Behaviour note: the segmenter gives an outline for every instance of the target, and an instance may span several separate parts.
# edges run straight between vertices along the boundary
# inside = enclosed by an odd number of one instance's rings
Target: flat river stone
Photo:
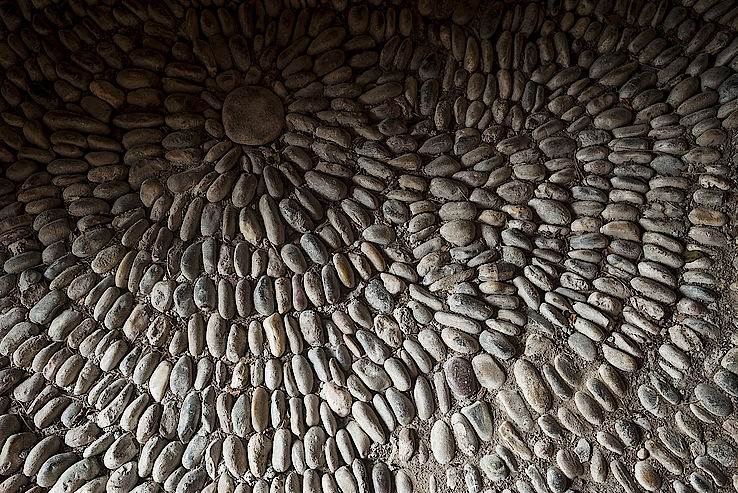
[[[249,145],[264,145],[276,139],[280,134],[284,124],[284,110],[281,100],[270,90],[262,87],[254,86],[244,86],[233,90],[226,98],[223,104],[222,119],[226,135],[235,143]]]

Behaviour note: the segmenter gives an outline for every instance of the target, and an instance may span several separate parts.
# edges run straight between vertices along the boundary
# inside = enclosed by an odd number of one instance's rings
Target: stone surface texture
[[[225,99],[223,103],[222,114],[223,125],[226,136],[232,143],[250,145],[265,145],[275,140],[280,136],[284,123],[284,112],[282,102],[273,92],[266,88],[255,86],[247,86],[234,89]]]
[[[550,0],[539,2],[459,0],[0,0],[0,493],[318,493],[634,493],[639,492],[710,493],[738,491],[738,256],[736,250],[738,131],[738,3],[734,0]]]

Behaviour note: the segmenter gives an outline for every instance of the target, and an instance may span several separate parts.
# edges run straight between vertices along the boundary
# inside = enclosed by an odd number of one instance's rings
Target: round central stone
[[[235,143],[250,145],[264,145],[274,140],[280,135],[284,122],[284,112],[282,103],[278,96],[267,88],[256,86],[244,86],[233,90],[225,99],[222,112],[222,119],[226,135]]]

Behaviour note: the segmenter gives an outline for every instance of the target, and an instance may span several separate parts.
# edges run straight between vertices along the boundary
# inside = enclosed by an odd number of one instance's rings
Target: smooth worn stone
[[[477,381],[473,371],[472,366],[469,361],[460,357],[454,357],[447,360],[444,366],[444,372],[449,386],[453,393],[462,398],[469,398],[477,391]]]
[[[700,383],[694,390],[695,395],[699,401],[709,412],[718,416],[727,416],[733,412],[733,406],[729,398],[717,389],[706,383]]]
[[[480,468],[491,482],[498,482],[504,480],[508,475],[508,468],[500,457],[494,454],[486,455],[481,458],[479,462]]]
[[[284,124],[284,112],[282,102],[277,95],[265,88],[256,86],[244,86],[236,89],[229,93],[223,104],[222,115],[225,132],[229,139],[238,144],[253,145],[262,145],[274,141],[280,134]]]
[[[490,354],[481,354],[476,356],[472,360],[472,365],[476,376],[481,386],[490,389],[498,389],[503,385],[506,379],[506,375],[503,369],[498,364]]]
[[[516,382],[521,390],[523,395],[530,406],[540,413],[546,412],[549,408],[551,404],[551,397],[539,373],[531,363],[523,359],[519,359],[513,366],[513,371]]]
[[[437,462],[441,464],[447,464],[453,460],[455,452],[455,444],[451,429],[448,424],[441,420],[439,420],[434,423],[430,433],[430,441],[433,454]]]

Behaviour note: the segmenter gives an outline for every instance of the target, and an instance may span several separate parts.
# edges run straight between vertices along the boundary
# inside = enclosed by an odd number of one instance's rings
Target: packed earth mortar
[[[738,3],[733,0],[551,0],[535,3],[464,0],[247,0],[0,0],[0,493],[42,492],[231,493],[548,493],[725,492],[738,490],[738,289],[735,233],[738,108]]]

